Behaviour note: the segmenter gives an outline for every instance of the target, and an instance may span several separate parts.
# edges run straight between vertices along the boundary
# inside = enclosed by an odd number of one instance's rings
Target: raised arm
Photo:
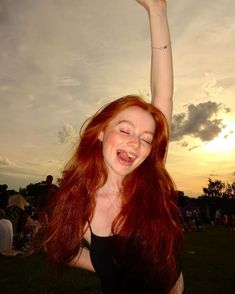
[[[165,0],[136,0],[147,10],[149,17],[150,28],[151,38],[151,75],[150,80],[152,103],[162,111],[166,118],[170,127],[172,113],[173,103],[172,99],[173,93],[173,77],[172,56],[169,30],[167,16],[167,6]]]

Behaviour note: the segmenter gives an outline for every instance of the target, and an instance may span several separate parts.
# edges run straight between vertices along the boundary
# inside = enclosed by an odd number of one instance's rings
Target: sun
[[[232,122],[230,121],[225,123],[227,123],[227,125],[224,130],[220,133],[220,135],[213,140],[204,145],[203,150],[204,148],[204,151],[212,153],[219,153],[223,152],[228,154],[229,153],[233,153],[231,152],[235,151],[235,122]]]

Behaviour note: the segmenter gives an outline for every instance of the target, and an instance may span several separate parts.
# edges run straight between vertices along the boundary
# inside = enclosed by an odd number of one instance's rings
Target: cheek
[[[103,148],[106,149],[108,149],[116,146],[120,141],[120,135],[118,133],[114,132],[110,132],[104,136],[103,144]]]
[[[152,146],[148,147],[147,145],[142,151],[142,155],[144,158],[145,159],[148,157],[151,152],[152,148]]]

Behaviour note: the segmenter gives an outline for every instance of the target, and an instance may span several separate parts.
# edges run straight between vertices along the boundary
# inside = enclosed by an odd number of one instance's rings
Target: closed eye
[[[128,135],[130,134],[130,132],[126,130],[120,130],[120,132]]]
[[[147,139],[142,138],[141,140],[145,143],[151,145],[152,143],[152,141]]]

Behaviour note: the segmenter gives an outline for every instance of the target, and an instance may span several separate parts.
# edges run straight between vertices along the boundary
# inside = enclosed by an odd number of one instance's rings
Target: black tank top
[[[113,251],[116,235],[108,236],[104,237],[95,235],[90,227],[91,236],[90,251],[90,256],[92,264],[97,274],[100,279],[101,283],[102,294],[133,294],[131,293],[140,294],[156,294],[156,293],[160,294],[164,293],[160,290],[161,286],[157,289],[161,291],[156,291],[156,285],[154,286],[155,290],[153,291],[152,287],[147,284],[144,278],[144,274],[142,270],[138,271],[134,270],[140,268],[137,263],[138,263],[138,256],[132,246],[130,246],[126,253],[126,257],[124,263],[128,266],[120,267],[115,261],[113,255]]]
[[[118,236],[114,235],[105,237],[98,236],[93,233],[90,225],[89,225],[91,234],[90,255],[92,264],[101,282],[102,294],[133,294],[131,293],[140,294],[161,294],[166,293],[164,290],[164,282],[164,276],[155,277],[150,283],[144,278],[145,274],[142,266],[139,262],[139,256],[138,251],[131,240],[129,240],[125,256],[121,263],[117,264],[114,257],[114,248],[117,248],[115,243]],[[178,276],[180,275],[181,269],[179,266],[178,271]],[[120,266],[121,264],[125,266]]]
[[[122,293],[119,288],[120,280],[122,280],[121,273],[118,269],[114,262],[112,255],[112,247],[115,236],[111,236],[103,237],[95,235],[92,230],[90,226],[91,237],[90,250],[90,256],[92,264],[96,272],[100,279],[101,283],[102,294],[111,294]]]

